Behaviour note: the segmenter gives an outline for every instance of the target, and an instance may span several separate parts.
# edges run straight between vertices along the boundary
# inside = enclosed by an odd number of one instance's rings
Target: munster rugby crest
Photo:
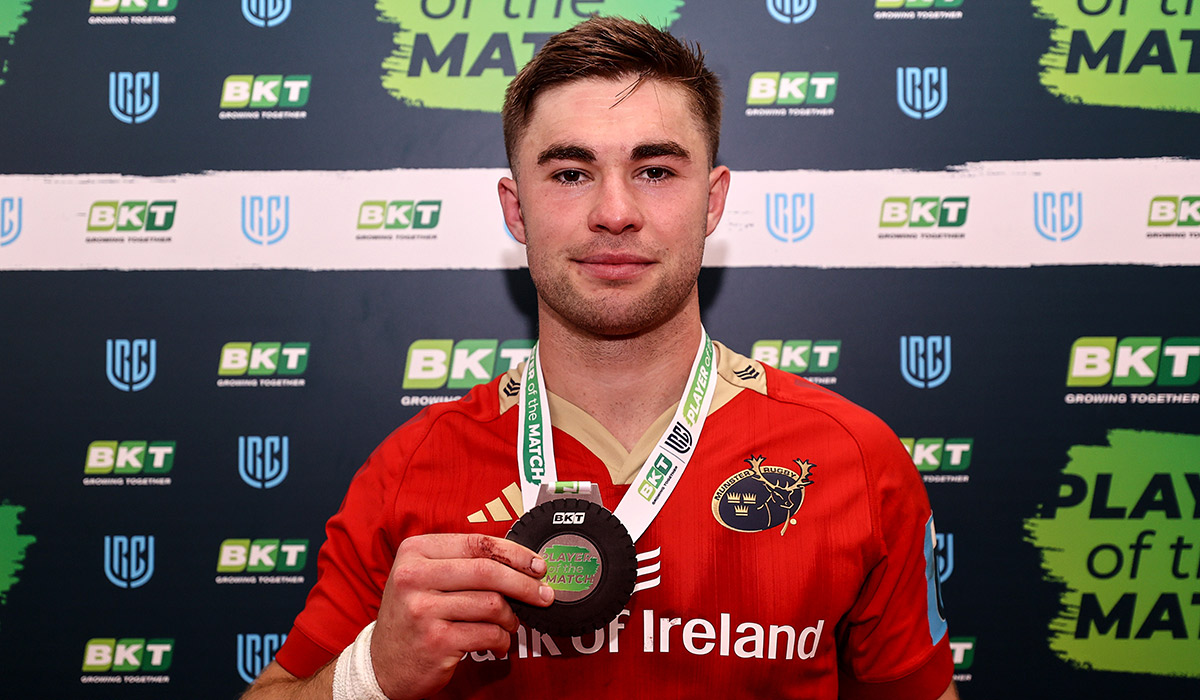
[[[792,460],[797,470],[785,467],[766,465],[764,456],[752,456],[744,461],[751,466],[731,476],[720,485],[713,496],[712,509],[715,519],[729,529],[741,532],[760,532],[782,525],[781,535],[785,534],[789,525],[796,522],[792,519],[803,503],[804,488],[812,484],[811,472],[816,466],[801,459]]]

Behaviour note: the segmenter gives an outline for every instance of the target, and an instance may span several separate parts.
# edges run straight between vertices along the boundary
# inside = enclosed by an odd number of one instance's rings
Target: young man
[[[594,18],[550,40],[510,86],[503,115],[512,176],[499,181],[499,197],[509,229],[526,248],[538,299],[539,338],[534,360],[455,402],[428,408],[386,439],[356,476],[321,550],[317,583],[283,648],[245,697],[536,697],[564,693],[586,697],[955,698],[946,626],[937,609],[932,517],[921,482],[900,442],[874,416],[814,385],[754,362],[708,339],[701,326],[696,285],[704,244],[722,216],[731,173],[715,163],[720,119],[720,87],[697,53],[654,27],[622,20]],[[632,598],[599,630],[572,637],[544,635],[520,624],[506,597],[536,612],[570,591],[546,585],[547,560],[504,538],[513,518],[532,508],[539,480],[589,481],[636,538],[637,580]]]

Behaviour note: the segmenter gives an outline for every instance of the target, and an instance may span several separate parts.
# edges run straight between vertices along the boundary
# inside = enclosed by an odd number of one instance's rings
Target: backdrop
[[[458,397],[522,359],[535,335],[533,291],[495,200],[495,181],[506,173],[498,113],[505,84],[546,38],[593,12],[646,18],[702,46],[727,91],[720,161],[734,170],[727,215],[710,242],[700,283],[707,329],[736,350],[830,387],[883,416],[909,448],[938,516],[938,560],[963,697],[1188,697],[1200,689],[1200,145],[1200,4],[1185,0],[357,0],[0,0],[0,503],[0,644],[7,692],[32,697],[234,697],[273,655],[315,578],[316,551],[353,473],[382,438],[426,404]]]

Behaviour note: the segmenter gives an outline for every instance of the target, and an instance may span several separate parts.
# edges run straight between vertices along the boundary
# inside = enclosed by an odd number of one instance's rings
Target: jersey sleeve
[[[873,537],[877,550],[856,602],[840,625],[839,697],[869,700],[895,699],[934,700],[952,681],[953,667],[946,622],[940,608],[935,555],[936,541],[932,513],[923,484],[901,442],[879,420],[861,445],[869,492]]]
[[[397,474],[404,462],[394,435],[375,451],[354,477],[338,511],[326,524],[326,540],[318,553],[317,580],[275,660],[287,671],[298,677],[309,677],[341,652],[367,624],[376,619],[384,585],[390,572],[398,542],[393,542],[389,533],[394,511]]]

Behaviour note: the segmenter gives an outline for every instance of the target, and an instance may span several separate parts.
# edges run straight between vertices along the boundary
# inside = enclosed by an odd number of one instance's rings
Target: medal
[[[527,547],[546,559],[547,569],[543,582],[555,590],[555,602],[544,608],[509,600],[521,622],[546,634],[579,636],[601,628],[620,613],[633,594],[637,570],[635,543],[658,514],[688,465],[715,393],[714,346],[704,330],[692,367],[691,375],[671,423],[643,465],[630,489],[612,513],[602,505],[597,487],[589,482],[557,482],[550,417],[545,401],[546,391],[536,346],[532,351],[522,377],[518,445],[519,476],[526,513],[512,527],[506,537]]]

